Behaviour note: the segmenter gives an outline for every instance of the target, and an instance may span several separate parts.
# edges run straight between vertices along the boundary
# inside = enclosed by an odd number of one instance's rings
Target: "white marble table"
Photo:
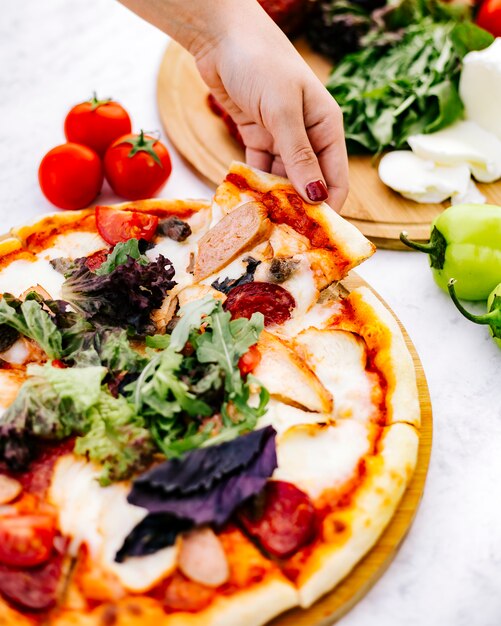
[[[434,444],[425,495],[414,524],[395,561],[370,593],[342,621],[343,626],[499,626],[501,622],[501,354],[483,327],[477,327],[460,317],[446,296],[433,283],[426,259],[418,253],[380,251],[358,271],[389,303],[405,325],[421,357],[429,383],[434,412]],[[0,233],[53,209],[40,192],[37,179],[38,162],[47,150],[64,141],[62,123],[69,106],[88,98],[95,89],[101,97],[114,96],[130,111],[135,129],[157,130],[161,128],[155,101],[156,72],[168,39],[111,0],[0,0]],[[166,197],[209,197],[211,191],[199,181],[173,149],[173,174],[162,194]],[[109,189],[105,189],[102,200],[116,200]]]

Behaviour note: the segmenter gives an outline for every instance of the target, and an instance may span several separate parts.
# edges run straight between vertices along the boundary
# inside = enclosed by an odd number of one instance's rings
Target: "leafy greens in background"
[[[412,134],[433,132],[451,124],[462,116],[463,108],[458,91],[458,85],[462,58],[468,51],[486,48],[493,40],[491,35],[470,22],[436,21],[431,16],[419,17],[419,13],[410,11],[407,17],[404,8],[416,3],[401,3],[393,15],[394,23],[402,25],[409,19],[411,24],[402,29],[402,36],[384,46],[374,40],[368,41],[365,48],[346,56],[334,69],[326,86],[340,106],[343,113],[347,143],[350,152],[368,151],[378,153],[387,148],[400,148],[406,145],[407,138]]]
[[[434,0],[318,0],[313,5],[308,21],[306,34],[313,49],[329,57],[336,62],[348,54],[370,46],[385,47],[402,39],[405,28],[427,17],[436,22],[466,20],[471,18],[471,8],[464,2],[451,3]]]

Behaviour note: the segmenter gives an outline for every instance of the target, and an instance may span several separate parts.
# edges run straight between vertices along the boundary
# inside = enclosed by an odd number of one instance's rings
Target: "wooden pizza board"
[[[171,42],[166,51],[159,70],[157,89],[157,99],[161,120],[168,135],[179,151],[210,185],[217,185],[223,180],[232,160],[244,161],[244,152],[228,133],[224,124],[208,107],[206,101],[208,89],[201,78],[191,55],[175,42]],[[449,204],[420,204],[404,198],[387,187],[381,182],[377,173],[377,164],[371,156],[350,156],[350,194],[340,214],[357,226],[365,236],[381,247],[395,249],[405,249],[399,239],[400,232],[405,229],[413,239],[426,240],[429,236],[431,221]],[[331,67],[328,61],[310,50],[304,41],[298,41],[296,47],[322,81],[326,81]],[[501,205],[501,182],[478,186],[489,202]]]

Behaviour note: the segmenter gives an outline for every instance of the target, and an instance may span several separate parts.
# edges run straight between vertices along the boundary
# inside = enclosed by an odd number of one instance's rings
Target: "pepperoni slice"
[[[314,539],[317,531],[317,517],[315,508],[308,495],[290,483],[282,481],[269,481],[262,494],[240,510],[238,516],[243,526],[250,536],[259,542],[266,552],[279,558],[287,558]]]
[[[25,609],[36,611],[41,611],[49,609],[55,604],[62,572],[63,555],[54,551],[50,560],[43,565],[28,569],[16,568],[0,564],[0,594],[15,604]]]
[[[271,283],[259,282],[252,282],[234,287],[229,293],[227,298],[223,306],[225,310],[229,311],[234,319],[242,317],[249,318],[256,312],[261,312],[264,316],[264,322],[265,326],[273,324],[281,324],[289,319],[296,304],[295,300],[291,293],[279,285]]]

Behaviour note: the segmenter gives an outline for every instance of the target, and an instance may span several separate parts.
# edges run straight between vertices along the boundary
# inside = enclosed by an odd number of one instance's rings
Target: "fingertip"
[[[327,200],[329,193],[326,185],[324,181],[319,179],[306,184],[305,188],[305,192],[309,202],[314,203],[320,203]]]

